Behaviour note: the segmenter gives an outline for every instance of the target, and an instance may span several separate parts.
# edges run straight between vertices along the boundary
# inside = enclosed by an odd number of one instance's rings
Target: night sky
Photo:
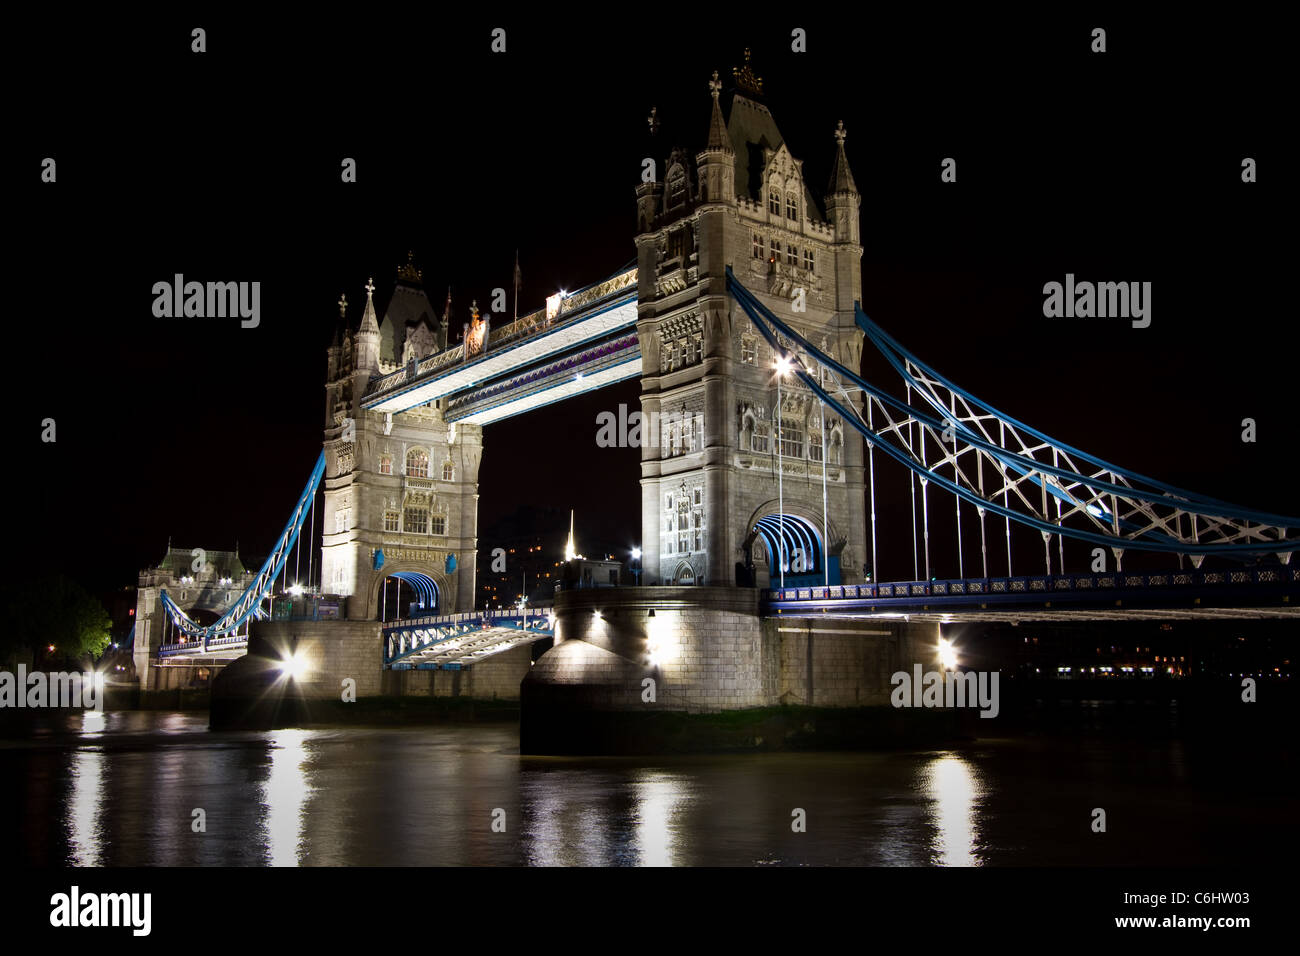
[[[777,21],[737,10],[713,21],[694,9],[625,7],[594,13],[455,21],[353,12],[295,23],[199,19],[122,23],[34,21],[16,38],[48,72],[20,82],[9,127],[10,239],[19,252],[5,337],[20,453],[9,472],[10,556],[25,572],[63,571],[96,590],[135,584],[138,569],[158,562],[167,543],[264,556],[320,451],[326,352],[343,292],[355,325],[372,274],[381,318],[398,266],[412,249],[436,309],[452,286],[454,331],[498,286],[510,288],[516,248],[523,274],[520,314],[540,307],[548,294],[601,280],[634,259],[635,191],[644,155],[663,161],[674,144],[698,151],[708,130],[710,72],[727,79],[748,45],[777,123],[819,200],[829,177],[837,120],[848,128],[847,151],[862,198],[864,311],[923,359],[994,406],[1076,447],[1171,483],[1262,510],[1294,514],[1295,357],[1300,351],[1280,238],[1294,227],[1283,219],[1280,84],[1280,29],[1220,22],[1152,27],[1097,13],[1061,20],[927,16],[918,20],[815,20],[790,7]],[[639,400],[634,381],[488,427],[481,473],[480,528],[523,505],[578,509],[579,545],[587,554],[630,547],[640,536],[638,451],[596,448],[596,413]],[[1041,286],[1070,272],[1080,279],[1153,282],[1151,328],[1134,329],[1124,320],[1046,320]],[[179,273],[200,281],[262,281],[262,322],[153,318],[151,285]],[[906,474],[878,461],[883,579],[911,577]],[[933,535],[951,543],[951,500],[931,501]],[[1025,570],[1041,571],[1041,541],[1024,532]],[[1107,25],[1109,52],[1091,55],[1089,31]],[[883,361],[868,355],[864,372],[893,389]],[[507,54],[488,52],[492,27],[507,28]],[[208,53],[190,53],[192,26],[208,29]],[[342,157],[358,160],[358,184],[339,182]],[[42,157],[58,160],[58,183],[39,183]],[[939,182],[939,161],[957,158],[958,183]],[[1241,183],[1242,157],[1257,159],[1260,183]],[[790,52],[792,28],[807,29],[809,54]],[[1242,418],[1257,420],[1258,443],[1241,442]],[[43,418],[57,420],[57,443],[40,442]],[[654,105],[663,126],[652,143],[645,118]],[[940,557],[938,574],[956,576],[955,557]]]

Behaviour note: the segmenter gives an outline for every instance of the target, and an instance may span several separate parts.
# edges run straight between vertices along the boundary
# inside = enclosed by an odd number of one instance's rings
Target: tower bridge
[[[1231,505],[1113,465],[1000,412],[928,365],[862,312],[860,201],[841,125],[827,133],[832,177],[823,190],[808,181],[747,63],[727,86],[713,74],[702,147],[660,146],[663,178],[636,184],[635,262],[512,322],[471,309],[459,342],[452,342],[451,296],[437,319],[412,256],[398,271],[396,290],[381,319],[369,281],[359,324],[350,319],[344,296],[327,359],[323,455],[276,551],[230,613],[204,631],[179,604],[166,605],[170,623],[186,638],[225,639],[272,599],[307,513],[322,526],[317,592],[338,596],[342,622],[367,645],[375,692],[412,689],[415,671],[491,666],[506,659],[551,708],[588,675],[608,704],[649,673],[680,687],[685,709],[726,709],[785,699],[779,687],[792,658],[765,620],[830,617],[926,622],[962,615],[993,620],[1023,615],[1208,614],[1292,615],[1300,583],[1290,562],[1300,520]],[[642,421],[661,422],[662,433],[641,444],[641,586],[559,596],[547,618],[474,615],[478,488],[485,425],[632,378],[640,379]],[[913,581],[879,582],[877,513],[876,470],[888,467],[909,471],[915,528]],[[928,513],[941,505],[956,511],[958,580],[934,579]],[[1178,562],[1178,582],[1123,573],[1123,555],[1134,550],[1161,552]],[[1114,561],[1112,576],[1067,574],[1064,539],[1085,542]],[[1030,577],[1012,567],[1012,531],[1042,538],[1045,573]],[[1272,576],[1213,583],[1221,558],[1267,566]],[[291,620],[254,626],[289,640],[328,627]],[[868,381],[859,372],[868,346],[892,369],[891,381]],[[922,631],[894,629],[895,650],[914,647]],[[979,541],[979,565],[966,568],[963,535]],[[534,662],[522,653],[544,636],[556,646]],[[735,656],[725,675],[700,661]],[[156,628],[141,652],[157,660]]]

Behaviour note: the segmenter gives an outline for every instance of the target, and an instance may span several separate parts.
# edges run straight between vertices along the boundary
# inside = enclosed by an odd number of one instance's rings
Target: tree
[[[8,582],[5,589],[3,625],[0,629],[0,659],[30,652],[36,661],[46,665],[60,663],[80,663],[100,656],[111,642],[111,619],[102,604],[77,583],[61,575],[53,575],[33,580]]]

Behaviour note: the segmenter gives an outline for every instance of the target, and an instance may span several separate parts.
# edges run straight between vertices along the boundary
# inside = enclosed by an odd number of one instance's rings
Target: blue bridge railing
[[[959,579],[824,586],[790,587],[764,590],[762,602],[775,610],[803,605],[808,602],[826,603],[867,601],[889,605],[1011,603],[1028,600],[1058,600],[1067,593],[1075,600],[1112,599],[1116,592],[1134,595],[1180,594],[1184,592],[1206,597],[1245,593],[1286,597],[1300,592],[1300,567],[1277,566],[1257,568],[1215,571],[1186,570],[1151,573],[1122,572]]]

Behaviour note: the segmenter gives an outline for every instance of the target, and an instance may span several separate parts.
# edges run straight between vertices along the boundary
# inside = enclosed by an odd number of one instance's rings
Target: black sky
[[[11,555],[25,570],[63,570],[97,589],[134,583],[137,570],[160,559],[167,543],[265,553],[320,450],[325,354],[341,292],[358,308],[372,274],[381,311],[409,248],[437,305],[452,285],[457,329],[471,300],[510,285],[516,247],[525,279],[520,312],[539,307],[548,293],[597,281],[633,259],[634,193],[642,156],[700,147],[707,130],[711,70],[728,77],[748,45],[778,125],[818,196],[828,178],[839,119],[862,200],[864,310],[908,347],[983,399],[1079,448],[1178,485],[1265,510],[1292,514],[1296,331],[1280,237],[1292,229],[1284,207],[1279,35],[1268,23],[1154,26],[1098,12],[1055,19],[933,14],[913,20],[864,18],[856,30],[829,18],[648,14],[628,9],[468,20],[358,12],[291,23],[202,17],[135,24],[32,22],[19,32],[28,69],[11,125],[12,240],[19,252],[6,331],[19,454],[10,472]],[[589,553],[631,545],[639,536],[638,452],[594,448],[596,412],[636,403],[640,386],[628,383],[487,428],[481,480],[481,526],[523,505],[577,509]],[[1069,272],[1086,279],[1153,282],[1153,326],[1044,319],[1041,286]],[[263,324],[153,318],[151,286],[178,272],[199,280],[261,280]],[[884,578],[911,575],[905,476],[881,472],[882,524]],[[1097,17],[1109,25],[1107,54],[1087,50]],[[189,29],[206,26],[209,53],[190,54]],[[1241,157],[1258,159],[1260,183],[1240,183]],[[58,184],[38,182],[40,159],[57,158]],[[343,156],[358,160],[359,183],[339,183]],[[507,28],[507,54],[488,52],[492,27]],[[939,161],[957,158],[958,183],[939,183]],[[807,29],[809,54],[790,52],[792,28]],[[1241,443],[1242,418],[1257,420],[1259,442]],[[664,125],[652,145],[645,120],[653,105]],[[57,443],[39,441],[43,418],[57,420]],[[893,388],[878,360],[863,368]]]

